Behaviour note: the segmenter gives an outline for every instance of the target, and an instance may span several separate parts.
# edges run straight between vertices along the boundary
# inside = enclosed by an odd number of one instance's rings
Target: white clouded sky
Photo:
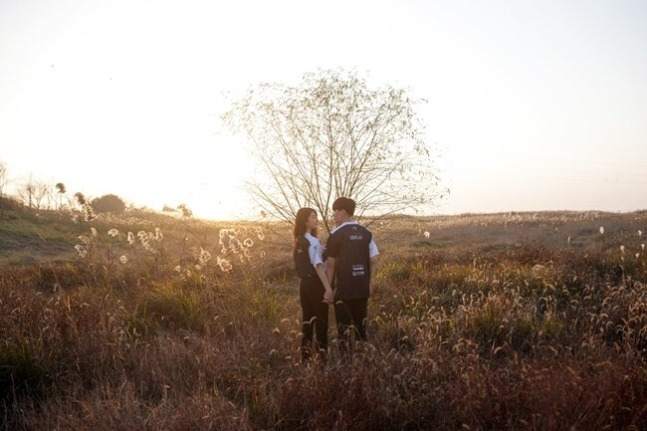
[[[647,207],[647,3],[640,0],[433,1],[271,1],[253,0],[230,2],[186,0],[0,0],[0,161],[5,163],[15,186],[29,176],[51,183],[64,182],[70,192],[80,191],[93,198],[111,192],[136,205],[154,208],[185,203],[200,217],[246,217],[245,195],[238,188],[252,167],[241,146],[221,132],[218,116],[224,107],[222,91],[239,90],[260,81],[289,80],[316,69],[342,67],[370,74],[371,79],[409,88],[429,101],[423,112],[431,139],[441,147],[441,177],[452,193],[434,209],[435,213],[485,212],[519,210],[586,210],[631,211]]]

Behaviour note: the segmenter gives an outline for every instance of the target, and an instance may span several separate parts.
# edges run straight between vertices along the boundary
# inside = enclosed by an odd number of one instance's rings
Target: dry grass
[[[299,364],[297,353],[299,342],[299,308],[290,254],[289,229],[250,223],[236,225],[140,215],[117,219],[99,218],[91,223],[66,227],[60,218],[57,232],[70,232],[68,247],[86,257],[44,259],[45,253],[21,266],[16,259],[20,247],[11,249],[12,261],[4,260],[0,280],[0,421],[2,429],[33,430],[209,430],[317,430],[448,430],[647,429],[647,262],[644,249],[647,214],[538,213],[392,219],[372,226],[380,245],[382,260],[370,304],[369,343],[350,356],[341,355],[336,346],[333,324],[330,358],[326,364]],[[132,232],[137,240],[129,245],[127,232]],[[108,236],[109,229],[117,229],[120,235]]]

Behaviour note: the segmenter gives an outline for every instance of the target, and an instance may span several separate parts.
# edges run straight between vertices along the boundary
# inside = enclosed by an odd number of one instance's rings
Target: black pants
[[[328,346],[328,304],[323,302],[325,290],[319,277],[315,276],[301,279],[300,286],[300,299],[302,310],[302,319],[303,317],[302,330],[303,336],[301,346],[301,354],[303,360],[307,360],[312,356],[313,348],[321,357],[325,358]]]
[[[363,341],[367,340],[366,330],[367,312],[367,308],[368,298],[361,298],[359,299],[337,299],[335,302],[335,315],[337,324],[338,334],[340,342],[340,347],[344,349],[348,348],[352,339]]]

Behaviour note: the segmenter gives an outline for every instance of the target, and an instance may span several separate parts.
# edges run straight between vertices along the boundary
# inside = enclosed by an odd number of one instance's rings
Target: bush
[[[117,196],[113,194],[108,194],[95,199],[91,201],[91,206],[93,210],[97,213],[107,213],[120,214],[124,212],[126,207],[125,203],[122,199]]]

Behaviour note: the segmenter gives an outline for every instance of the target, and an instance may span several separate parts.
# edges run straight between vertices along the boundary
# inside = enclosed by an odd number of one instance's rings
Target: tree
[[[18,197],[23,204],[29,208],[32,208],[38,210],[45,208],[49,208],[49,204],[46,204],[43,208],[44,201],[49,201],[51,197],[51,193],[50,186],[43,182],[37,180],[30,174],[28,178],[24,181],[17,190]]]
[[[423,100],[413,98],[407,90],[386,86],[373,88],[354,72],[329,70],[305,74],[298,84],[264,83],[250,89],[239,99],[232,101],[231,108],[220,117],[232,131],[247,138],[252,145],[252,152],[261,164],[260,175],[250,181],[248,185],[252,196],[268,216],[292,222],[296,210],[302,206],[311,206],[319,212],[328,230],[330,206],[337,196],[352,197],[358,203],[358,217],[365,215],[370,222],[388,215],[420,210],[438,198],[438,181],[430,147],[425,141],[424,125],[415,109]]]
[[[124,212],[126,207],[125,203],[122,199],[117,196],[113,194],[108,194],[92,200],[90,204],[93,210],[97,213],[109,213],[120,214]]]
[[[4,162],[0,162],[0,210],[4,208],[5,190],[8,183],[8,171],[5,163]]]

